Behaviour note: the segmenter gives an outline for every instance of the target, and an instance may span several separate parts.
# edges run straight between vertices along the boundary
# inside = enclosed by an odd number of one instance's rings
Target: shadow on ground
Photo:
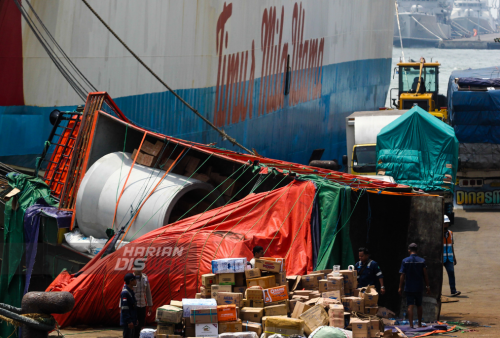
[[[478,226],[478,222],[475,220],[470,220],[464,217],[455,217],[455,221],[454,225],[449,228],[454,232],[462,232],[475,231],[479,231],[480,227]]]

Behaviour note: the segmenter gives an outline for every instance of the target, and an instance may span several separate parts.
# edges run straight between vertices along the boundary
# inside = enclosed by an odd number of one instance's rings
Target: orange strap
[[[145,132],[140,145],[137,151],[132,164],[130,168],[125,182],[120,194],[116,203],[113,220],[111,228],[114,228],[114,224],[116,219],[117,209],[121,198],[124,191],[129,178],[133,168],[135,164],[141,149],[144,141],[148,133],[149,132]]]
[[[127,234],[135,220],[139,214],[142,208],[148,199],[153,193],[173,167],[185,151],[186,149],[185,147],[180,153],[175,160],[165,172],[161,178],[148,195],[144,200],[138,210],[135,214],[127,228],[127,229],[122,238],[120,241],[120,245],[123,240]]]
[[[430,332],[428,332],[424,334],[418,336],[414,336],[413,338],[424,337],[432,335],[439,333],[446,333],[455,330],[456,326],[456,325],[447,330],[438,330]],[[440,324],[444,324],[439,322],[438,322]]]

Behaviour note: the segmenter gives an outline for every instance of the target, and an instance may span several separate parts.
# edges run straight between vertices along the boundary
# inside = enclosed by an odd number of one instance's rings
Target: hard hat
[[[444,223],[450,223],[450,220],[448,216],[446,215],[444,215]]]

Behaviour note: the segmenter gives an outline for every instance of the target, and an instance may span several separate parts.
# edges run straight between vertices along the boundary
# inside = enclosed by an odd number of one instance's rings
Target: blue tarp
[[[484,81],[486,79],[500,79],[500,68],[494,67],[480,69],[472,69],[452,72],[449,80],[448,89],[448,110],[452,126],[454,127],[456,136],[460,143],[485,143],[500,144],[500,90],[478,91],[459,91],[458,86],[455,82],[455,78],[473,78]]]

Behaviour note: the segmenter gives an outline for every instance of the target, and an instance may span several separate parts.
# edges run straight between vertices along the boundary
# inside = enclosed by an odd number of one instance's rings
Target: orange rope
[[[433,335],[439,333],[445,333],[450,332],[456,329],[456,325],[447,330],[437,330],[423,334],[418,336],[414,336],[413,338],[424,337]],[[438,322],[440,324],[444,324],[439,322]]]
[[[185,147],[180,153],[175,160],[165,172],[161,178],[151,191],[144,200],[138,210],[135,214],[127,228],[126,232],[125,232],[120,241],[120,244],[126,236],[132,225],[139,214],[142,208],[148,199],[153,193],[173,167],[185,151],[186,149]]]
[[[149,132],[145,132],[139,147],[136,153],[136,155],[130,168],[126,179],[118,199],[116,203],[113,220],[111,228],[114,228],[114,225],[116,218],[117,211],[119,203],[124,191],[129,178],[133,168],[135,164],[141,149],[144,141],[148,133]]]

